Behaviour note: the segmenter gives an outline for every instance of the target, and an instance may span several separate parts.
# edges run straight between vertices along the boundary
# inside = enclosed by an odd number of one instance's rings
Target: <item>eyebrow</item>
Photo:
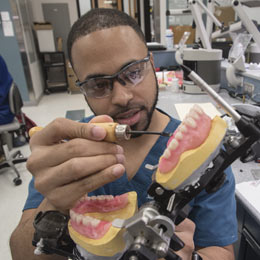
[[[87,76],[84,80],[85,81],[89,79],[96,78],[96,77],[111,76],[111,75],[104,74],[98,73],[94,74],[91,74]],[[115,73],[113,75],[117,73],[132,63],[137,62],[135,61],[139,61],[134,59],[132,60],[127,62],[121,66],[119,70]]]

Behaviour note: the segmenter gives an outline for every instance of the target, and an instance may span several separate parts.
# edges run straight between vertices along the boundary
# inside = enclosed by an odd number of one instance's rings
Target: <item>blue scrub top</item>
[[[12,122],[14,118],[14,114],[10,111],[9,102],[9,92],[11,85],[13,81],[12,77],[8,70],[5,62],[2,56],[0,54],[0,125],[5,124],[11,123]]]
[[[189,217],[196,225],[194,240],[196,246],[204,247],[213,246],[226,246],[234,243],[237,239],[236,201],[235,200],[235,180],[230,167],[225,172],[227,176],[224,184],[217,192],[210,194],[206,193],[204,190],[191,201],[190,205],[192,208],[190,212]],[[126,173],[114,182],[107,184],[100,188],[90,193],[89,196],[96,195],[119,195],[131,191],[136,191],[138,198],[138,205],[139,207],[150,200],[147,191],[152,182],[152,177],[153,171],[144,168],[146,164],[156,165],[166,146],[168,139],[167,137],[160,136],[152,148],[134,177],[129,181]],[[43,196],[35,190],[33,179],[29,186],[29,195],[25,205],[24,209],[37,208],[43,198]],[[167,132],[173,132],[181,122],[170,117],[170,121],[164,131]],[[84,118],[83,122],[88,122],[92,117]]]

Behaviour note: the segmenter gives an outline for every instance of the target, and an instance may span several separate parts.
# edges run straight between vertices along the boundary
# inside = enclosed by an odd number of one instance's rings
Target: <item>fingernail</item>
[[[124,152],[123,147],[119,145],[117,145],[117,153],[119,154],[123,154]]]
[[[113,168],[112,172],[114,176],[115,175],[117,177],[119,177],[123,175],[125,171],[125,167],[124,169],[123,165],[117,165]]]
[[[91,130],[91,132],[93,136],[94,137],[99,140],[103,140],[101,139],[105,138],[106,134],[106,130],[103,128],[98,126],[94,126]]]
[[[122,154],[116,154],[116,156],[118,163],[124,164],[125,160],[125,156]]]

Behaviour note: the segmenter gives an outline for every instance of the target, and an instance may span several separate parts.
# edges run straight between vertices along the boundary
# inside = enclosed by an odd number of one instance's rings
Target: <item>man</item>
[[[35,134],[32,138],[30,144],[32,152],[27,164],[28,168],[34,177],[34,182],[30,183],[29,196],[20,223],[12,235],[10,243],[13,259],[18,259],[22,258],[33,259],[31,241],[34,230],[31,224],[37,212],[54,209],[66,212],[86,193],[90,195],[107,194],[117,195],[133,190],[137,192],[139,206],[147,201],[147,190],[152,181],[152,172],[144,167],[146,163],[155,165],[166,147],[167,138],[163,137],[145,135],[137,136],[128,141],[121,141],[116,144],[102,141],[106,134],[105,130],[92,124],[86,123],[79,123],[64,119],[56,119],[41,131]],[[86,100],[96,117],[86,119],[85,122],[109,122],[113,120],[119,123],[128,124],[133,130],[167,131],[174,132],[179,122],[161,111],[155,108],[158,95],[158,89],[152,55],[148,53],[144,37],[139,27],[132,18],[125,14],[111,9],[94,9],[82,17],[73,25],[68,40],[68,48],[71,62]],[[227,180],[223,186],[218,192],[209,195],[203,192],[193,200],[190,217],[196,224],[194,242],[200,255],[205,259],[234,259],[232,244],[236,239],[236,225],[234,191],[234,179],[231,172],[227,170]],[[194,226],[191,220],[186,219],[176,230],[177,235],[187,244],[178,254],[185,259],[191,259],[193,248],[193,238]],[[38,259],[58,259],[57,256],[48,256],[41,255]],[[70,140],[64,143],[63,139]]]

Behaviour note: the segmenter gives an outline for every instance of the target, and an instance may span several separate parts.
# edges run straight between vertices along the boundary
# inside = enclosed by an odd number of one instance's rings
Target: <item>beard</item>
[[[150,125],[154,110],[155,110],[158,100],[158,92],[159,88],[157,80],[156,81],[156,91],[152,106],[151,107],[150,109],[143,107],[143,111],[147,112],[146,113],[146,120],[144,126],[140,129],[139,130],[138,123],[134,125],[131,126],[131,130],[137,130],[146,131]],[[132,133],[131,138],[136,138],[142,136],[142,134],[133,134]]]
[[[129,104],[126,106],[117,106],[117,107],[116,111],[111,114],[106,114],[112,117],[115,122],[116,122],[116,115],[129,111],[131,109],[137,108],[141,111],[145,111],[145,120],[141,123],[142,125],[141,127],[139,122],[131,126],[131,130],[138,130],[143,131],[147,130],[151,122],[152,117],[158,101],[159,89],[159,87],[155,71],[153,67],[154,66],[152,66],[155,82],[155,92],[152,104],[150,108],[146,106],[139,104],[133,103]],[[85,99],[90,109],[95,116],[97,116],[97,114],[91,106],[85,95]],[[131,138],[136,138],[140,136],[142,136],[142,134],[133,134],[132,133]]]

